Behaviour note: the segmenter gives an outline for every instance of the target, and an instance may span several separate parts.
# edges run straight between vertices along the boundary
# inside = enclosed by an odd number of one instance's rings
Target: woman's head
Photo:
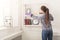
[[[41,6],[41,10],[45,13],[46,13],[46,6]]]
[[[49,9],[45,6],[41,6],[41,10],[45,13],[45,23],[48,24],[49,20]]]

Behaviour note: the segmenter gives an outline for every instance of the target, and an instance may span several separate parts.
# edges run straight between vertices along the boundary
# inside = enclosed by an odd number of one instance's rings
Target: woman
[[[42,29],[42,40],[52,40],[53,34],[52,28],[51,21],[53,21],[53,18],[51,14],[49,14],[49,9],[45,6],[41,6],[41,10],[42,12],[40,13],[44,15],[41,17]]]
[[[53,32],[52,28],[51,21],[53,21],[53,18],[51,14],[49,14],[49,9],[45,6],[41,6],[41,11],[43,11],[39,14],[42,16],[37,18],[39,18],[40,21],[41,19],[42,27],[42,40],[52,40],[53,36]],[[32,14],[31,15],[31,16],[32,17],[34,17],[32,18],[37,17]]]

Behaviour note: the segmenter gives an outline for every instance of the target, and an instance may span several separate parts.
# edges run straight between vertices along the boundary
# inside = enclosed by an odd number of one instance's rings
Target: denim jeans
[[[52,40],[53,36],[53,31],[51,30],[42,30],[42,40]]]

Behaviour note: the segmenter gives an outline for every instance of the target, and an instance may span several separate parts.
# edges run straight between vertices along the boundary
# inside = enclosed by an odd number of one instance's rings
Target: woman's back
[[[53,30],[52,29],[51,21],[53,21],[53,18],[51,14],[49,14],[49,22],[46,26],[45,19],[45,14],[41,17],[40,17],[42,25],[42,30],[47,30],[45,29],[49,30]]]

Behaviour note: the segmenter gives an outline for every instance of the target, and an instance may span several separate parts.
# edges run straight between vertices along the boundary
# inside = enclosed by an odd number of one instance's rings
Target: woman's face
[[[43,10],[40,10],[40,14],[44,14]]]

